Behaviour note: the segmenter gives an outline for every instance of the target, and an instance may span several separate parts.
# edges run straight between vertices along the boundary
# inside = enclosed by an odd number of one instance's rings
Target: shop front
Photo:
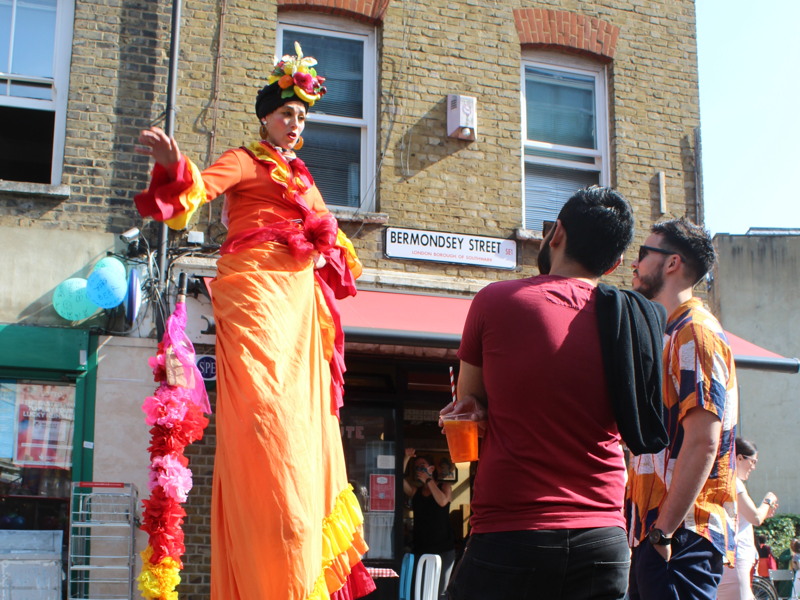
[[[421,485],[415,474],[416,456],[433,466],[438,480],[452,488],[452,500],[448,508],[451,533],[456,556],[460,555],[468,529],[471,482],[469,463],[451,464],[446,441],[438,425],[438,413],[452,398],[450,367],[458,374],[457,348],[470,300],[456,297],[361,290],[356,297],[340,304],[347,343],[346,395],[341,427],[349,476],[364,511],[366,536],[370,549],[365,558],[365,564],[383,577],[376,577],[378,589],[373,598],[397,598],[399,579],[385,576],[400,573],[403,557],[414,549],[412,501],[402,485],[405,478],[412,492]]]
[[[414,491],[422,485],[415,476],[415,458],[424,459],[435,468],[437,480],[452,487],[452,500],[447,510],[454,549],[460,554],[467,531],[470,496],[470,463],[451,464],[446,441],[438,425],[438,411],[450,401],[449,366],[454,365],[453,351],[439,351],[442,356],[422,358],[404,355],[399,347],[382,346],[382,351],[391,351],[395,354],[358,354],[359,344],[354,344],[348,357],[347,396],[341,415],[341,430],[349,478],[363,509],[365,536],[370,549],[365,558],[365,565],[376,575],[377,591],[371,598],[397,598],[399,579],[393,576],[400,573],[403,557],[414,550],[412,502],[403,485],[404,478]]]
[[[68,543],[70,485],[72,481],[91,477],[92,424],[94,392],[95,342],[86,330],[8,326],[0,326],[0,549],[3,573],[13,572],[15,576],[3,580],[23,582],[27,579],[19,569],[45,570],[55,566],[59,572],[52,579],[55,590],[60,590]],[[40,564],[19,562],[21,552],[42,556],[56,554]]]

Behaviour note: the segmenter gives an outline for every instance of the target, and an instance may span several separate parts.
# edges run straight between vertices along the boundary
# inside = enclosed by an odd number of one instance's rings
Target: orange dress
[[[341,385],[343,341],[333,298],[356,292],[351,279],[360,275],[360,266],[349,242],[337,228],[302,162],[290,162],[264,142],[229,151],[201,174],[189,161],[181,161],[173,173],[155,172],[150,190],[136,198],[140,212],[184,227],[193,208],[225,192],[229,232],[211,289],[217,332],[217,437],[212,504],[212,600],[335,600],[358,597],[375,589],[361,562],[361,555],[368,550],[362,535],[362,514],[346,475],[337,411]],[[318,251],[329,261],[325,268],[316,272],[312,260]]]

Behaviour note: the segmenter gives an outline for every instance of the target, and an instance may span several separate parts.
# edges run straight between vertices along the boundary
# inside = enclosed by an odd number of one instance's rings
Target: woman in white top
[[[735,443],[737,479],[738,528],[736,538],[736,561],[735,568],[725,568],[718,592],[718,600],[753,600],[754,596],[751,589],[751,572],[758,558],[754,535],[753,526],[762,524],[765,519],[774,515],[778,506],[777,496],[771,492],[766,494],[760,505],[756,506],[750,497],[743,482],[747,480],[757,464],[758,458],[757,448],[753,443],[737,437]]]

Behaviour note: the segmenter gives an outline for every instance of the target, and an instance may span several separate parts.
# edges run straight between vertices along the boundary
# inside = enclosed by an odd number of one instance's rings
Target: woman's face
[[[432,470],[432,466],[424,459],[420,459],[415,462],[415,470],[419,472],[423,471],[430,474]]]
[[[306,116],[306,108],[300,101],[290,101],[264,117],[263,121],[267,131],[267,141],[276,146],[289,150],[293,149],[304,129]]]
[[[757,453],[752,456],[737,455],[737,477],[743,481],[746,481],[749,477],[751,473],[755,468],[758,461],[758,456]]]

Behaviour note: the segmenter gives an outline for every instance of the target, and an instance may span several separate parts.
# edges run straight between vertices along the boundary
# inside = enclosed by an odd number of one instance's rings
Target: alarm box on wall
[[[447,95],[447,132],[449,137],[453,137],[459,139],[473,141],[476,139],[477,119],[477,101],[475,97],[452,94]]]

